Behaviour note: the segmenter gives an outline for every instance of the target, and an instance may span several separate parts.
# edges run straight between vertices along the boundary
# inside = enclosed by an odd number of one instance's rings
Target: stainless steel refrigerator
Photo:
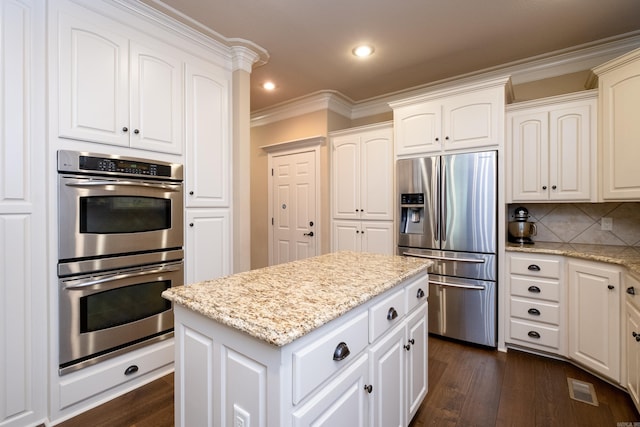
[[[497,315],[497,151],[488,151],[399,160],[396,165],[399,206],[398,254],[434,259],[435,264],[430,273],[429,303],[429,332],[435,334],[492,347],[496,347]]]

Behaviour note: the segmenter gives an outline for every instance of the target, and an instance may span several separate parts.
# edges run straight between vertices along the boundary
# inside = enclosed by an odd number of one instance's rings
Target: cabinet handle
[[[446,140],[448,141],[449,140],[449,136],[446,136],[445,139]]]
[[[189,191],[189,195],[194,195],[194,191]]]
[[[334,361],[340,361],[345,359],[350,353],[350,351],[346,343],[342,342],[340,342],[334,351],[333,358]]]
[[[534,264],[532,264],[528,266],[528,270],[533,271],[540,271],[541,269],[538,265]]]
[[[414,339],[410,339],[408,342],[413,345],[414,343],[415,345],[415,340]]]
[[[535,293],[539,293],[541,292],[539,287],[531,285],[528,289],[529,292]]]
[[[635,291],[634,287],[628,287],[626,291],[627,293],[631,295],[635,295]]]
[[[409,344],[405,345],[404,344],[404,348],[408,351],[410,351],[411,347],[411,345]]]
[[[128,128],[127,127],[123,127],[122,130],[124,132],[128,132]]]
[[[611,290],[615,289],[614,285],[609,284],[607,287],[610,291]]]
[[[547,186],[542,186],[543,191],[544,190],[547,190]]]
[[[356,230],[356,234],[359,234],[361,232],[358,230]]]
[[[556,190],[557,188],[557,186],[556,185],[552,185],[552,190]]]
[[[538,332],[534,331],[529,331],[528,334],[529,337],[533,338],[538,339],[540,338],[540,334]]]
[[[425,295],[424,291],[420,288],[419,288],[417,292],[416,298],[419,299],[423,298]]]
[[[394,307],[390,307],[387,314],[387,320],[391,321],[392,320],[396,319],[398,317],[398,313]]]
[[[190,224],[189,222],[189,227],[194,227],[194,223],[192,221]]]
[[[139,369],[137,365],[132,365],[125,369],[125,371],[124,374],[128,376],[129,375],[131,375],[137,372]]]
[[[369,394],[372,393],[373,387],[372,385],[364,385],[364,390],[368,392]]]
[[[439,141],[439,137],[436,137],[435,140],[437,143]]]
[[[528,308],[528,313],[532,315],[539,316],[541,314],[539,310],[534,308],[530,308],[529,310]]]
[[[139,134],[140,133],[139,129],[135,129],[134,132],[134,134]]]

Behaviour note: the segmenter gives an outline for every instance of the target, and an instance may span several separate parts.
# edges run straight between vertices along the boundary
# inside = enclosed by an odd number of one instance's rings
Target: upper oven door
[[[163,182],[132,179],[120,179],[59,174],[59,260],[94,257],[183,247],[183,195],[182,182]]]

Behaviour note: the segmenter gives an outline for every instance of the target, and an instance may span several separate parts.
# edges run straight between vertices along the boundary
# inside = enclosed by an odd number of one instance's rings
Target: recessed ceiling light
[[[365,57],[369,56],[373,54],[374,50],[373,46],[367,45],[362,45],[355,47],[352,51],[353,55],[357,56],[358,57]]]
[[[268,81],[263,84],[263,88],[266,90],[270,91],[274,90],[276,86],[275,85],[273,82]]]

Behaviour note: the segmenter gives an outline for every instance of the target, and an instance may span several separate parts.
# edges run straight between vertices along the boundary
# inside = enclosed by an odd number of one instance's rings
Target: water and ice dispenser
[[[403,193],[401,196],[401,209],[400,232],[402,234],[423,234],[424,232],[425,206],[424,193]]]

